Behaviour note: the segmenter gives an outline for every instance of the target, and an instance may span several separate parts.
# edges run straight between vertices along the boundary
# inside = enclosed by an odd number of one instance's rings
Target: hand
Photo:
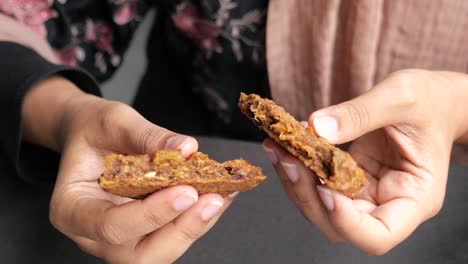
[[[223,198],[217,194],[207,194],[199,197],[195,189],[189,186],[176,186],[153,194],[143,200],[134,200],[113,195],[102,190],[96,181],[103,169],[103,157],[112,152],[131,154],[150,153],[160,148],[180,149],[185,157],[198,150],[196,139],[174,133],[150,123],[129,106],[86,95],[80,95],[69,101],[65,116],[62,117],[61,138],[57,143],[62,151],[62,159],[57,180],[50,205],[50,220],[54,226],[74,241],[85,251],[112,263],[171,263],[181,256],[191,244],[211,228],[231,202],[233,197]]]
[[[264,142],[265,151],[272,161],[286,192],[305,217],[332,241],[345,241],[370,254],[380,255],[388,251],[404,240],[423,222],[440,212],[444,199],[451,148],[454,141],[466,138],[468,121],[466,115],[466,102],[468,102],[468,77],[462,74],[443,72],[433,72],[418,70],[405,70],[393,74],[366,93],[352,100],[317,111],[309,119],[309,125],[313,125],[318,134],[335,144],[340,144],[352,141],[348,151],[365,172],[370,182],[353,200],[320,184],[314,174],[295,158],[269,139]]]

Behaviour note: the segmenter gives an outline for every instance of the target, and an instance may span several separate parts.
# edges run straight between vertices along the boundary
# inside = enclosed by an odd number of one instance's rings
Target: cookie
[[[240,109],[251,121],[292,154],[299,159],[319,177],[328,186],[343,193],[348,196],[352,197],[368,184],[368,180],[365,176],[363,171],[348,153],[330,144],[324,139],[320,137],[310,128],[306,128],[292,116],[281,107],[277,105],[271,100],[262,98],[254,94],[247,95],[242,92],[238,105]]]
[[[198,152],[185,159],[179,151],[171,150],[161,150],[149,155],[131,155],[111,154],[106,157],[104,163],[104,172],[99,179],[99,183],[102,188],[109,192],[120,196],[138,199],[144,198],[153,193],[168,187],[179,185],[188,185],[192,186],[197,190],[199,194],[212,193],[217,193],[223,196],[236,192],[242,192],[250,190],[259,185],[266,177],[260,168],[241,158],[220,163],[211,159],[205,154]]]

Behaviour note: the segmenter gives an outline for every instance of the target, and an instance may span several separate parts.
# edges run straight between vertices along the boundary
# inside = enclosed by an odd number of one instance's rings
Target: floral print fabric
[[[15,19],[49,41],[60,63],[70,66],[79,66],[87,70],[99,80],[107,79],[121,62],[121,56],[128,45],[128,41],[145,12],[144,3],[139,4],[143,8],[137,9],[137,0],[109,0],[105,1],[61,0],[1,0],[0,5],[0,12]]]
[[[239,92],[249,84],[231,82],[220,79],[222,75],[243,76],[236,71],[249,71],[252,75],[244,75],[243,79],[266,79],[265,50],[265,33],[267,0],[98,0],[0,0],[0,12],[27,26],[49,42],[61,64],[80,67],[88,71],[100,82],[109,78],[121,64],[123,56],[135,31],[149,9],[154,8],[162,19],[156,19],[159,24],[170,25],[163,35],[155,37],[175,41],[176,53],[184,53],[179,47],[186,47],[186,43],[190,43],[191,56],[185,56],[183,64],[190,65],[190,72],[179,72],[184,75],[190,75],[192,83],[187,92],[189,96],[196,95],[207,108],[217,115],[218,119],[226,125],[230,124]],[[261,74],[254,73],[250,68],[261,69]],[[256,87],[259,82],[252,82]]]
[[[88,69],[97,77],[106,76],[120,64],[122,54],[137,26],[148,9],[156,5],[158,1],[126,0],[108,0],[104,1],[78,0],[1,0],[0,4],[0,12],[14,18],[19,22],[27,26],[41,36],[49,40],[59,59],[63,64],[74,66],[81,66]],[[195,42],[205,56],[209,59],[213,53],[222,53],[224,48],[219,42],[220,38],[228,40],[236,60],[241,61],[247,56],[258,63],[263,46],[252,36],[260,27],[264,27],[265,8],[248,10],[239,18],[233,18],[231,12],[239,6],[235,0],[221,0],[213,1],[203,0],[201,1],[165,1],[173,4],[162,5],[167,7],[172,5],[174,10],[172,20],[178,30],[184,33]],[[250,48],[250,55],[245,54],[242,45]],[[208,14],[202,15],[201,9]],[[92,62],[92,67],[85,62]],[[119,46],[118,51],[113,46]]]
[[[235,2],[228,0],[220,0],[217,8],[208,19],[201,18],[199,13],[194,5],[189,2],[183,2],[177,5],[175,14],[171,17],[177,28],[196,41],[199,47],[205,54],[207,58],[210,58],[213,52],[220,53],[224,51],[218,40],[219,38],[223,38],[229,41],[230,46],[237,61],[242,61],[244,56],[241,43],[252,49],[252,53],[251,58],[258,63],[259,56],[258,54],[263,46],[259,43],[257,39],[250,37],[247,33],[255,33],[264,21],[265,11],[257,9],[251,10],[247,12],[240,18],[231,18],[231,11],[238,6]],[[213,8],[204,0],[204,5],[207,10],[213,10]]]

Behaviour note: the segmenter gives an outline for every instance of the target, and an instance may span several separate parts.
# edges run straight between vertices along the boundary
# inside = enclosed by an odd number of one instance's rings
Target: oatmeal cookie
[[[197,190],[199,194],[210,193],[216,193],[225,196],[238,191],[243,192],[254,188],[262,182],[266,177],[260,168],[243,159],[237,159],[219,163],[211,159],[205,154],[198,152],[185,159],[179,151],[171,150],[160,150],[151,155],[129,155],[111,154],[106,157],[104,163],[104,172],[99,179],[99,183],[102,188],[109,192],[120,196],[134,198],[143,198],[155,192],[165,188],[177,185],[191,185]]]
[[[242,92],[239,102],[239,108],[250,120],[293,155],[298,158],[320,178],[326,185],[347,195],[352,197],[369,183],[361,169],[349,154],[330,144],[324,139],[318,136],[312,128],[306,128],[292,116],[281,107],[270,100],[262,98],[254,94],[247,95]]]

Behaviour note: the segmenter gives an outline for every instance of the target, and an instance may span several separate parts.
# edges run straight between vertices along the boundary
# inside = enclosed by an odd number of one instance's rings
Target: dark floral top
[[[222,129],[231,131],[239,118],[234,112],[235,104],[240,91],[254,91],[268,97],[268,89],[265,65],[265,29],[267,0],[98,0],[2,0],[0,4],[0,12],[15,19],[47,39],[62,64],[79,67],[89,72],[100,82],[109,78],[119,66],[135,31],[147,12],[152,8],[156,9],[156,19],[148,44],[147,53],[150,62],[145,76],[140,85],[140,91],[136,98],[135,106],[153,121],[162,123],[170,128],[196,133],[200,131],[173,127],[169,123],[152,116],[155,111],[172,111],[148,107],[154,100],[148,101],[148,98],[163,98],[164,102],[171,101],[172,107],[199,114],[189,118],[213,120],[200,133],[207,134],[220,134]],[[198,101],[203,109],[192,109],[173,98],[173,90],[180,90],[179,96],[189,97],[193,101]],[[180,78],[185,81],[173,81]]]

